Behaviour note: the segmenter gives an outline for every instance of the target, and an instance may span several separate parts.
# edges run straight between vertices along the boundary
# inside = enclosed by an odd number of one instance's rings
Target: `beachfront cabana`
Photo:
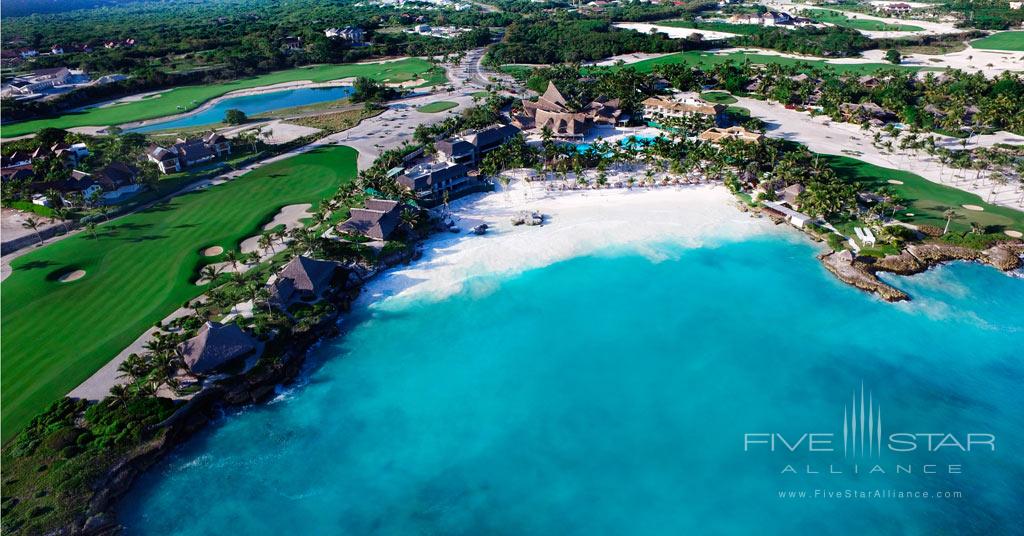
[[[177,348],[177,352],[181,356],[192,373],[207,374],[234,360],[254,354],[259,347],[259,343],[239,327],[236,323],[222,324],[216,322],[208,321],[199,330],[196,336],[181,343]]]
[[[300,255],[294,258],[269,282],[270,288],[270,303],[280,308],[284,308],[297,301],[313,301],[320,298],[329,287],[337,267],[335,263],[328,261],[323,261]]]

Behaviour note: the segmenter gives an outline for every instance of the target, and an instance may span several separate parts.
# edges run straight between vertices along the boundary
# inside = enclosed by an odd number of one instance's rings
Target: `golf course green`
[[[267,165],[224,184],[181,195],[150,208],[97,226],[97,238],[83,232],[33,251],[12,262],[13,273],[2,283],[2,327],[0,377],[2,438],[5,442],[39,413],[90,376],[155,323],[204,290],[193,283],[202,258],[201,249],[218,246],[236,251],[241,240],[256,234],[285,204],[316,203],[334,193],[341,184],[356,177],[357,151],[347,146],[320,148]],[[59,279],[72,273],[79,279],[63,282]]]
[[[445,101],[437,101],[419,107],[415,110],[422,113],[439,113],[454,108],[458,106],[457,102]]]
[[[970,42],[971,47],[979,49],[1013,51],[1024,51],[1024,31],[1007,31],[998,33]]]
[[[877,20],[857,18],[858,14],[825,9],[810,9],[801,13],[819,22],[833,24],[837,26],[866,31],[890,31],[903,32],[920,31],[924,28],[908,24],[890,23]]]
[[[943,227],[946,221],[945,210],[953,210],[956,214],[950,225],[950,231],[966,232],[971,229],[970,223],[974,222],[983,227],[995,226],[1024,232],[1024,213],[1007,207],[989,204],[977,195],[928,180],[913,173],[876,166],[854,158],[821,154],[822,158],[835,170],[840,178],[874,188],[886,186],[908,202],[906,210],[896,213],[899,220],[910,224]],[[967,210],[963,205],[975,205],[985,210],[981,211]]]
[[[0,137],[9,138],[32,133],[46,127],[65,128],[88,126],[109,126],[173,115],[193,110],[209,100],[233,91],[297,81],[323,82],[352,77],[367,77],[382,81],[399,83],[422,78],[428,85],[444,82],[443,72],[431,71],[430,63],[418,58],[407,58],[401,60],[377,63],[322,65],[285,70],[230,82],[178,87],[129,102],[92,108],[55,117],[8,124],[0,127]]]
[[[741,51],[720,54],[698,51],[687,51],[640,61],[627,66],[642,72],[651,72],[655,66],[673,64],[683,64],[705,68],[731,61],[735,63],[741,63],[746,60],[756,64],[777,64],[788,66],[808,65],[812,67],[821,69],[830,67],[838,73],[847,73],[866,74],[885,69],[900,69],[921,70],[919,67],[904,66],[885,63],[844,64],[829,63],[822,59],[799,59],[774,55],[741,52]]]

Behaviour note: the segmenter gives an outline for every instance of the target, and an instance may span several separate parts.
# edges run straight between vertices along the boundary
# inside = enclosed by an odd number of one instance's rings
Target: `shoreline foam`
[[[459,234],[436,234],[423,244],[423,257],[410,266],[391,269],[367,284],[354,305],[361,307],[386,307],[389,302],[414,298],[442,299],[461,290],[469,279],[482,275],[514,274],[583,255],[598,254],[611,248],[628,248],[654,259],[666,255],[657,244],[669,242],[686,247],[705,247],[720,241],[734,241],[757,235],[771,234],[799,239],[800,234],[783,232],[767,220],[754,218],[735,207],[736,200],[725,187],[717,185],[685,186],[661,186],[650,188],[548,191],[543,184],[515,181],[507,192],[477,194],[451,203],[451,214],[461,230]],[[538,211],[546,217],[543,226],[513,226],[509,220],[512,215],[523,210]],[[474,236],[469,229],[482,223],[489,225],[485,236]]]

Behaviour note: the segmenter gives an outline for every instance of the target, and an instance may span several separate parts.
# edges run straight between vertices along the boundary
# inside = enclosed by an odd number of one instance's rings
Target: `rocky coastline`
[[[133,449],[110,467],[94,486],[86,514],[67,525],[51,532],[47,536],[109,536],[120,534],[123,529],[116,517],[117,501],[129,491],[136,478],[154,465],[175,448],[219,416],[225,407],[238,407],[267,402],[271,399],[280,385],[287,385],[296,379],[301,373],[310,349],[316,344],[341,333],[338,323],[341,313],[348,311],[366,283],[384,271],[400,264],[407,264],[420,257],[420,252],[415,246],[380,260],[377,266],[370,268],[359,266],[351,267],[347,280],[323,299],[334,305],[335,312],[327,316],[310,329],[292,336],[283,355],[271,362],[256,366],[242,374],[230,376],[203,388],[169,417],[152,428],[153,437]]]
[[[978,250],[960,246],[941,244],[916,244],[908,246],[897,255],[891,255],[881,258],[857,256],[847,250],[822,254],[818,257],[826,268],[839,279],[844,282],[865,291],[874,293],[889,302],[906,301],[912,299],[908,294],[884,282],[876,276],[879,272],[886,272],[901,275],[914,275],[925,271],[934,266],[956,260],[977,262],[994,267],[1004,272],[1012,271],[1020,268],[1024,263],[1021,258],[1024,253],[1024,243],[1018,240],[998,244],[983,250]]]

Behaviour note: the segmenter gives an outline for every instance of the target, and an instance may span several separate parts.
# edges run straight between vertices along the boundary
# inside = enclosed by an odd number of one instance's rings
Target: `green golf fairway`
[[[1008,31],[1006,32],[1000,32],[971,42],[970,46],[974,48],[981,49],[1011,51],[1024,51],[1024,31]],[[1024,71],[1024,65],[1020,68]]]
[[[98,107],[54,117],[9,124],[0,127],[0,137],[14,137],[32,133],[46,127],[63,128],[86,126],[109,126],[184,113],[198,107],[207,101],[233,91],[297,81],[323,82],[352,77],[367,77],[388,82],[402,82],[423,78],[429,83],[442,83],[444,74],[429,71],[431,67],[429,63],[419,58],[407,58],[401,60],[381,63],[322,65],[292,69],[224,83],[178,87],[135,101],[115,105]]]
[[[909,202],[906,210],[897,213],[898,220],[917,225],[928,225],[943,228],[947,219],[943,214],[945,210],[951,209],[958,215],[950,224],[950,230],[962,232],[970,230],[970,222],[975,222],[982,226],[999,226],[1024,232],[1024,213],[1007,207],[989,204],[977,195],[937,183],[908,172],[880,167],[850,157],[821,154],[823,158],[833,167],[841,178],[867,186],[874,187],[886,186]],[[981,206],[985,211],[973,211],[962,208],[964,204]],[[904,184],[890,184],[889,179],[902,182]],[[900,215],[913,212],[913,217]]]
[[[236,250],[240,241],[261,232],[262,228],[284,205],[319,202],[356,176],[356,150],[340,146],[319,149],[269,164],[232,181],[204,190],[181,195],[148,209],[98,226],[96,240],[84,232],[26,254],[12,263],[13,274],[2,283],[2,391],[2,440],[6,442],[36,415],[89,377],[155,323],[205,290],[192,282],[201,261],[200,250],[213,245]],[[85,270],[85,276],[74,282],[60,283],[57,277],[72,270]]]
[[[870,19],[865,19],[853,18],[842,12],[824,9],[813,9],[806,10],[803,14],[820,22],[833,24],[837,26],[866,31],[890,31],[903,32],[920,31],[924,29],[917,26],[907,24],[891,23]]]
[[[844,64],[829,63],[823,60],[809,60],[763,54],[736,52],[724,54],[716,54],[698,51],[687,51],[641,61],[627,66],[635,69],[639,72],[651,72],[655,66],[671,64],[685,64],[705,68],[731,61],[738,63],[748,60],[755,64],[778,64],[788,66],[795,66],[804,64],[821,69],[829,66],[838,73],[856,73],[865,74],[884,69],[901,69],[920,70],[921,68],[882,63]]]

